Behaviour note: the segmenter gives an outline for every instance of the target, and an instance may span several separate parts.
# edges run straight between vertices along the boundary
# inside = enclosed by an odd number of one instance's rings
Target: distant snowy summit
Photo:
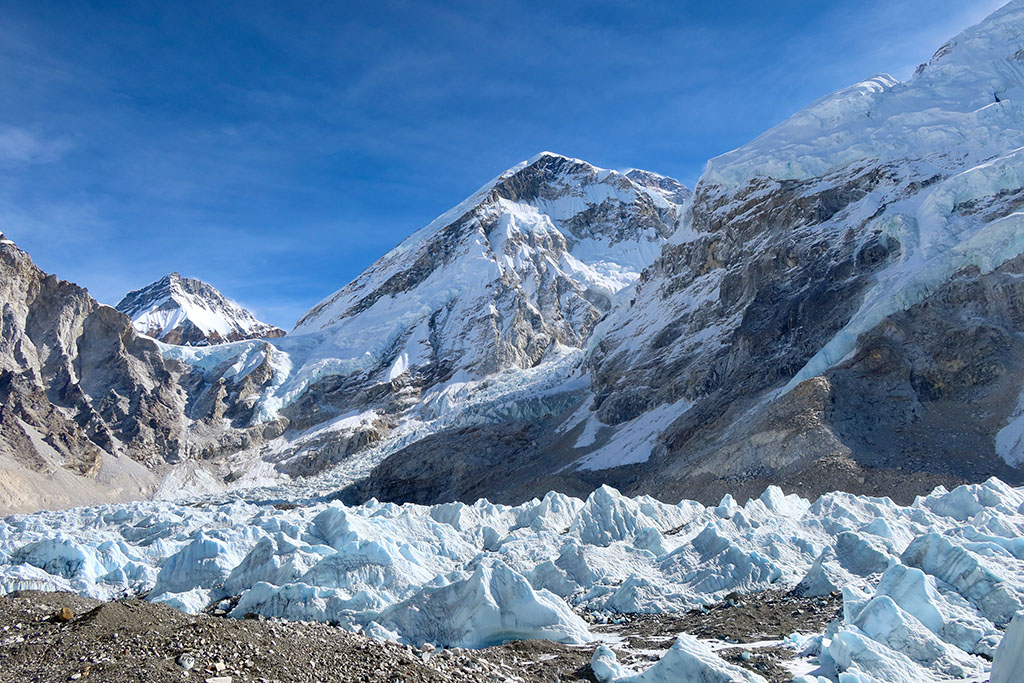
[[[259,320],[248,310],[223,296],[216,288],[198,279],[186,278],[174,272],[145,287],[128,293],[115,308],[131,318],[136,331],[167,343],[188,346],[203,346],[250,339],[283,337],[284,330]]]

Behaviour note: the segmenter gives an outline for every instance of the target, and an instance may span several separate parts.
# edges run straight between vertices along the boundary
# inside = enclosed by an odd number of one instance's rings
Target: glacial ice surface
[[[638,674],[618,663],[613,651],[606,646],[599,646],[592,657],[591,666],[599,683],[664,683],[686,681],[699,681],[703,683],[764,683],[764,678],[738,666],[729,663],[716,655],[709,645],[683,633],[664,656],[650,668]]]
[[[991,683],[1012,683],[1018,680],[1024,669],[1024,613],[1020,613],[1015,616],[1010,625],[1003,640],[995,654],[991,674]]]
[[[259,500],[197,503],[144,502],[11,516],[0,522],[0,592],[23,589],[68,590],[103,600],[138,594],[191,613],[215,604],[230,605],[232,618],[254,613],[273,618],[328,621],[375,637],[443,646],[484,647],[511,639],[547,638],[575,645],[596,640],[581,612],[649,613],[682,611],[721,600],[728,592],[794,588],[807,592],[844,592],[844,617],[819,637],[822,665],[835,681],[916,681],[943,678],[974,680],[989,674],[991,657],[1005,661],[1007,648],[997,649],[1007,626],[1024,605],[1024,490],[995,480],[934,492],[905,507],[885,499],[833,492],[811,502],[773,488],[741,505],[727,495],[717,507],[686,501],[672,505],[647,497],[628,498],[610,487],[600,487],[584,501],[554,492],[515,507],[482,501],[425,506],[370,502],[355,507],[333,502],[310,502],[294,507]],[[706,644],[684,636],[658,663],[641,672],[627,670],[606,647],[593,656],[601,680],[673,681],[683,672],[728,679],[730,668]]]

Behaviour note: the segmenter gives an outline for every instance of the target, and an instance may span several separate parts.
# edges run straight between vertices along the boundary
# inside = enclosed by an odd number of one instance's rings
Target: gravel
[[[211,614],[187,615],[168,607],[135,599],[104,603],[72,594],[23,591],[0,597],[0,683],[33,683],[73,681],[131,683],[238,683],[403,682],[510,681],[529,683],[544,681],[595,681],[588,663],[596,645],[574,647],[541,640],[511,642],[484,650],[440,649],[428,644],[419,650],[393,643],[381,643],[327,624],[233,619]],[[735,645],[724,645],[720,655],[777,682],[792,678],[782,665],[793,654],[781,647],[744,648],[741,644],[783,638],[793,632],[821,632],[842,608],[840,597],[804,598],[778,591],[743,595],[710,607],[681,614],[623,615],[619,624],[593,624],[594,634],[614,642],[622,662],[649,665],[654,653],[667,649],[681,631]]]

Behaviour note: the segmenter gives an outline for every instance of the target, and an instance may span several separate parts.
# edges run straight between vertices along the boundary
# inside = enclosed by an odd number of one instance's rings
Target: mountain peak
[[[540,152],[529,159],[526,162],[527,165],[531,164],[545,157],[559,158],[564,159],[572,159],[571,157],[553,152],[545,150]],[[577,159],[576,159],[576,161],[582,161]]]
[[[521,163],[520,166],[530,166],[542,161],[556,161],[569,162],[593,168],[598,168],[585,160],[549,151],[542,151],[524,162]]]
[[[308,332],[328,327],[363,311],[382,299],[419,288],[426,280],[448,270],[461,279],[459,261],[467,268],[481,268],[504,285],[518,288],[524,277],[531,292],[544,278],[525,263],[524,259],[548,272],[538,259],[546,253],[559,268],[584,268],[582,290],[594,290],[586,297],[605,300],[633,280],[660,252],[660,243],[674,231],[679,216],[678,205],[690,192],[676,181],[653,174],[633,179],[617,171],[603,169],[581,160],[549,152],[543,152],[506,170],[461,203],[416,232],[345,287],[310,310],[296,325],[295,332]],[[454,291],[449,280],[429,299],[448,302]],[[573,256],[567,262],[562,254]]]
[[[284,330],[259,320],[248,310],[223,296],[217,289],[201,280],[183,277],[179,272],[172,272],[147,286],[128,293],[115,308],[131,317],[136,331],[168,343],[191,346],[201,346],[249,339],[284,336]]]
[[[758,177],[782,181],[802,180],[823,176],[852,166],[910,159],[933,166],[938,173],[984,163],[998,153],[1024,146],[1024,0],[1014,0],[944,44],[926,64],[921,65],[910,79],[902,82],[882,73],[823,97],[743,146],[711,160],[700,183],[707,186],[738,187]]]

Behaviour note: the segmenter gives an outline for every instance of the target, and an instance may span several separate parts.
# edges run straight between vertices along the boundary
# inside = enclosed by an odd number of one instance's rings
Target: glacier
[[[1024,613],[1019,613],[1013,620],[994,658],[991,673],[991,683],[1012,683],[1024,668]]]
[[[727,495],[716,507],[685,500],[673,505],[645,496],[630,498],[605,485],[583,500],[554,492],[514,507],[484,501],[427,506],[370,501],[355,507],[324,499],[285,504],[279,499],[152,501],[10,516],[0,522],[0,593],[25,589],[62,590],[106,600],[138,595],[192,613],[216,606],[238,619],[253,614],[270,618],[325,621],[356,632],[419,646],[481,648],[513,639],[545,638],[577,645],[599,640],[584,617],[614,614],[679,612],[718,602],[729,593],[776,589],[843,592],[845,613],[819,638],[821,669],[832,668],[830,681],[976,679],[1005,657],[1004,632],[1024,605],[1024,491],[993,478],[985,483],[936,490],[904,507],[889,500],[835,492],[811,502],[773,487],[742,505]],[[639,673],[619,663],[608,646],[595,651],[592,666],[602,681],[675,681],[683,673],[721,681],[737,674],[703,642],[683,635],[658,663]]]
[[[599,683],[658,683],[672,681],[699,681],[707,683],[764,683],[764,678],[735,665],[726,662],[716,655],[708,645],[691,636],[683,634],[663,657],[652,667],[641,673],[636,673],[618,663],[614,652],[606,646],[599,646],[592,657],[591,666]]]

